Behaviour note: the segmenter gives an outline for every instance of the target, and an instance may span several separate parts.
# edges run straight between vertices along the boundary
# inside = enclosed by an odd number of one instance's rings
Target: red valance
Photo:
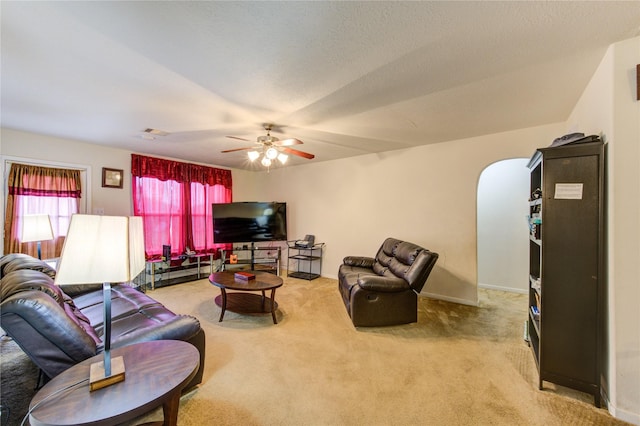
[[[8,189],[9,195],[32,196],[58,197],[71,198],[81,198],[81,192],[80,171],[76,170],[53,168],[13,163],[11,166],[8,179]]]
[[[210,186],[217,185],[223,185],[225,188],[232,189],[232,178],[230,170],[221,169],[205,166],[139,155],[137,154],[132,154],[131,172],[133,176],[140,177],[152,177],[163,181],[172,180],[183,183],[188,182],[195,182]]]

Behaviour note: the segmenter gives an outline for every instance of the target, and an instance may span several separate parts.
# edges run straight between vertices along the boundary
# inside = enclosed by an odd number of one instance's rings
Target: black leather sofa
[[[0,326],[23,350],[48,378],[52,378],[72,366],[103,351],[103,293],[101,284],[86,286],[58,286],[54,285],[55,271],[46,263],[28,255],[15,253],[0,257]],[[177,315],[147,295],[126,284],[112,285],[112,310],[111,347],[115,348],[139,342],[155,340],[181,340],[193,344],[200,353],[200,367],[195,377],[185,389],[189,389],[202,381],[205,352],[205,334],[196,318],[184,315]]]
[[[438,258],[438,254],[411,243],[388,237],[379,249],[375,257],[349,256],[345,257],[338,273],[340,294],[354,326],[383,326],[404,324],[417,322],[417,308],[418,294],[422,289]]]

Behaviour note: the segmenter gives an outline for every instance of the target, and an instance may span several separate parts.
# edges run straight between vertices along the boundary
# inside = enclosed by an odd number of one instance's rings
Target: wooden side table
[[[181,341],[161,340],[135,344],[111,350],[112,357],[123,356],[126,370],[126,377],[124,381],[90,393],[88,382],[90,364],[104,360],[101,354],[79,363],[55,377],[40,390],[31,401],[30,409],[44,399],[59,391],[33,410],[28,418],[31,426],[94,425],[116,425],[135,418],[146,413],[159,406],[163,406],[165,426],[176,426],[181,392],[186,384],[194,377],[199,366],[199,354],[197,349],[189,343]],[[79,382],[83,384],[76,386],[71,386]]]

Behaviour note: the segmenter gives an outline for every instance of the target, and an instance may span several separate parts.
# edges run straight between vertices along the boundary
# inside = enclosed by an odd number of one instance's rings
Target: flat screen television
[[[213,228],[213,235],[214,243],[266,242],[273,241],[287,241],[287,226],[286,203],[282,202],[233,202],[233,203],[212,204]]]

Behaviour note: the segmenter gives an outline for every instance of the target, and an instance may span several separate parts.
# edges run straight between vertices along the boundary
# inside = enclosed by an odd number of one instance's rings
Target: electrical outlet
[[[104,215],[105,213],[105,212],[104,208],[95,208],[94,211],[95,214],[98,215]]]

